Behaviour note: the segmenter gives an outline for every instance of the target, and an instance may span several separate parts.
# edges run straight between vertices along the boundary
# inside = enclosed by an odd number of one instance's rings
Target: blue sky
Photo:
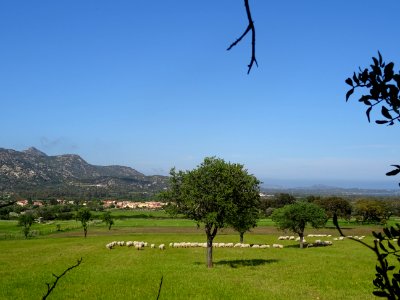
[[[396,188],[399,179],[384,176],[391,164],[400,162],[399,126],[380,126],[367,122],[364,107],[353,97],[349,103],[345,102],[346,85],[343,81],[360,66],[365,68],[379,49],[386,61],[395,61],[395,69],[399,71],[400,61],[398,23],[400,4],[399,0],[377,1],[250,1],[257,32],[256,54],[259,65],[247,76],[247,65],[250,59],[250,41],[248,37],[230,52],[225,50],[245,29],[247,20],[242,0],[196,1],[88,1],[76,0],[20,1],[0,1],[0,80],[1,126],[0,147],[21,150],[34,146],[50,155],[77,153],[91,164],[104,165],[118,164],[130,166],[146,174],[167,174],[170,168],[189,169],[196,167],[207,156],[216,156],[245,165],[247,169],[268,184],[296,185],[325,184],[347,186]]]

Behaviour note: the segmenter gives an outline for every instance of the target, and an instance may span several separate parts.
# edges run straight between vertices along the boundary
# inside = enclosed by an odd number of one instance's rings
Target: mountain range
[[[62,196],[99,197],[118,196],[132,198],[153,195],[167,186],[168,177],[156,175],[152,176],[147,176],[129,167],[115,165],[109,166],[100,166],[92,165],[88,163],[78,155],[72,154],[68,154],[53,156],[49,156],[34,147],[22,151],[0,148],[0,191],[5,192],[14,192],[24,195],[36,195],[45,193],[45,196],[52,196],[57,197]]]

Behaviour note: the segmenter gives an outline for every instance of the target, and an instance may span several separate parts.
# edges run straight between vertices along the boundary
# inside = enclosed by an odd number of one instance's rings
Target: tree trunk
[[[244,237],[244,232],[240,232],[240,243],[243,244],[244,240],[243,235]]]
[[[303,249],[304,243],[304,235],[303,234],[299,234],[300,240],[300,249]]]
[[[208,268],[212,268],[213,266],[212,255],[213,245],[213,237],[209,236],[207,238],[207,266]]]
[[[213,240],[217,233],[218,227],[214,226],[213,225],[213,224],[206,224],[205,229],[207,237],[207,266],[208,268],[212,268],[213,266],[212,256],[213,244]]]

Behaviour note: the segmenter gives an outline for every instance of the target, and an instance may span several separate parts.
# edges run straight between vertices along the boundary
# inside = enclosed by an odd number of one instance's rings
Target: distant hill
[[[22,195],[45,196],[62,197],[60,196],[73,197],[93,198],[100,197],[119,197],[138,198],[153,195],[167,186],[167,177],[163,176],[147,176],[129,167],[115,165],[111,166],[100,166],[92,165],[88,163],[78,155],[68,154],[53,156],[49,156],[33,147],[23,151],[17,151],[9,149],[0,148],[0,191],[5,192],[15,192]]]

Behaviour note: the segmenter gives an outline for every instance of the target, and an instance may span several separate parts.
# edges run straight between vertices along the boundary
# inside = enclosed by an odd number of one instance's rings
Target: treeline
[[[107,199],[111,198],[117,200],[147,201],[153,198],[158,191],[136,191],[134,192],[130,189],[102,187],[91,187],[79,186],[67,187],[63,185],[58,186],[44,187],[36,188],[32,187],[26,188],[22,187],[17,189],[19,196],[24,199],[37,200],[42,200],[61,199],[70,200],[79,199],[87,201],[90,201],[94,199]],[[0,191],[1,193],[7,193],[4,191]]]
[[[397,198],[366,198],[350,199],[334,196],[329,197],[313,196],[302,198],[309,202],[314,203],[324,209],[328,217],[332,218],[335,213],[340,218],[350,221],[350,219],[363,224],[367,223],[384,224],[392,216],[400,216],[400,203]],[[265,217],[269,217],[275,209],[280,208],[288,204],[292,204],[299,199],[290,194],[283,193],[270,197],[265,197],[261,198],[261,212]]]

